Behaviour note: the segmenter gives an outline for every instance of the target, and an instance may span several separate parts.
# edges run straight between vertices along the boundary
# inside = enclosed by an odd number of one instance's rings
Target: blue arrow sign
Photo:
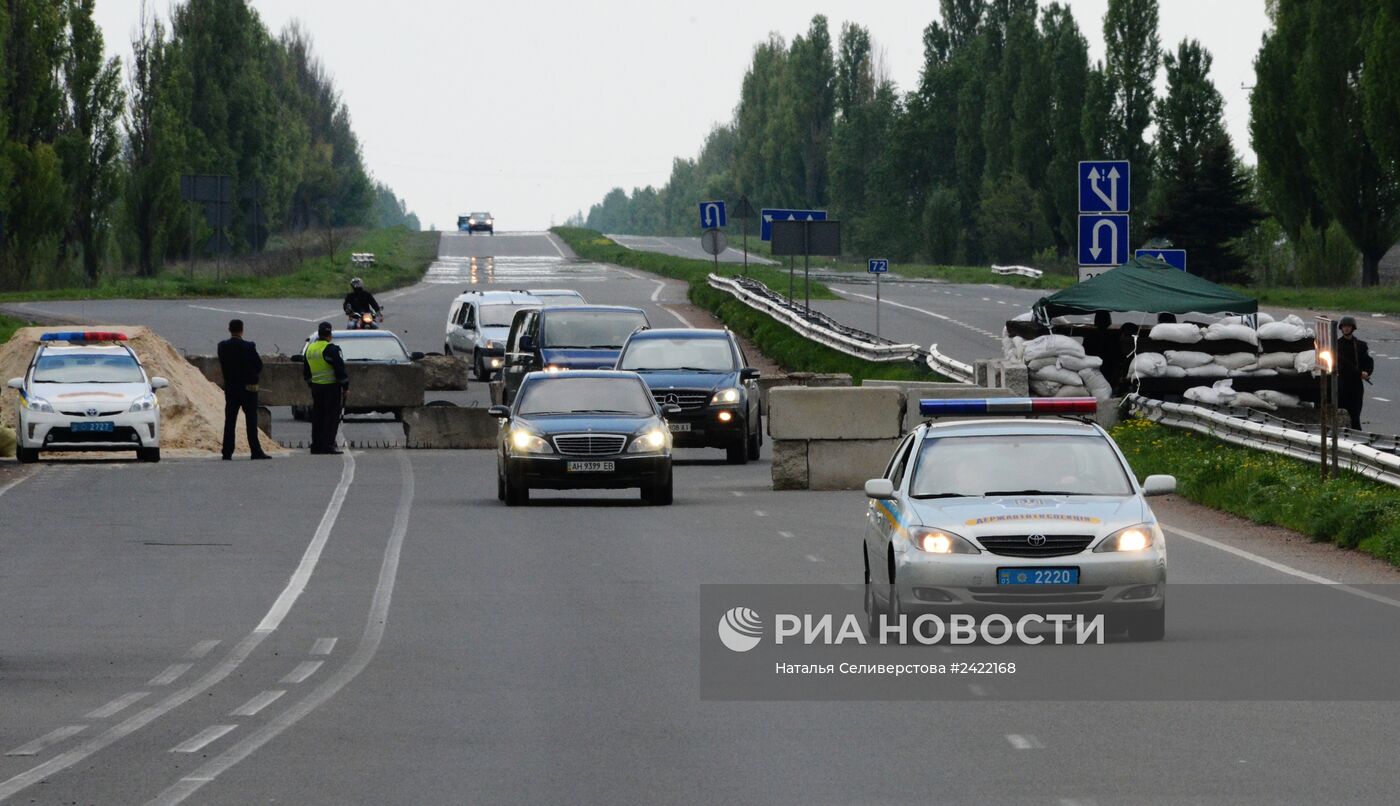
[[[724,201],[703,201],[699,203],[700,225],[702,229],[722,228],[727,226],[727,216],[726,205]]]
[[[1187,271],[1187,251],[1183,249],[1138,249],[1135,253],[1135,257],[1150,257],[1168,263],[1174,268],[1184,272]]]
[[[1126,262],[1129,251],[1129,215],[1080,215],[1079,220],[1078,261],[1080,266],[1099,267],[1107,266],[1116,267]]]
[[[1131,209],[1131,170],[1129,161],[1085,161],[1079,163],[1079,213],[1128,213]]]
[[[868,272],[872,274],[883,274],[889,272],[889,260],[885,259],[870,259],[868,262]]]
[[[771,241],[772,237],[771,223],[775,220],[785,221],[790,220],[801,221],[805,220],[824,221],[828,219],[827,211],[813,210],[763,209],[761,213],[761,229],[760,236],[762,241]]]

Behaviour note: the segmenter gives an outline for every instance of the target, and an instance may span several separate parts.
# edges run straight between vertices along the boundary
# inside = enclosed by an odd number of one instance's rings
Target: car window
[[[36,363],[32,378],[33,383],[142,383],[145,379],[137,361],[130,354],[111,354],[107,355],[79,354],[55,355],[41,355]]]
[[[1133,490],[1123,465],[1107,440],[1097,435],[1035,435],[1002,435],[926,438],[920,448],[911,485],[911,495],[928,497],[953,495],[977,497],[993,494],[1051,494],[1128,496]]]
[[[535,378],[522,385],[516,413],[524,416],[549,414],[614,413],[638,416],[654,414],[652,398],[644,385],[634,378],[566,377]]]
[[[720,372],[732,372],[735,368],[733,354],[728,340],[709,338],[678,338],[650,338],[630,340],[618,364],[618,369],[639,371],[646,370],[685,369]]]
[[[391,336],[383,337],[363,337],[338,339],[334,343],[339,346],[344,360],[348,362],[407,362],[410,358],[401,343]]]
[[[475,305],[468,303],[463,306],[461,317],[461,325],[465,328],[470,329],[475,327]]]
[[[639,311],[581,311],[562,309],[552,311],[547,321],[542,347],[555,348],[591,348],[604,349],[621,347],[632,333],[648,324],[645,315]]]
[[[900,487],[904,476],[914,437],[910,434],[898,448],[891,460],[884,476],[892,482],[897,491]]]
[[[530,323],[534,316],[533,311],[527,310],[517,312],[512,324],[508,338],[508,352],[520,353],[520,339],[529,332]]]
[[[510,327],[516,312],[527,306],[518,304],[496,303],[481,306],[479,327]]]

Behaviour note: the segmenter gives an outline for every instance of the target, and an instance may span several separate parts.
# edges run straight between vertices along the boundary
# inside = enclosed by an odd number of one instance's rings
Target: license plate
[[[1037,568],[998,568],[997,573],[997,581],[999,585],[1079,585],[1079,568],[1071,568],[1035,567]]]
[[[114,423],[110,422],[80,422],[71,424],[71,431],[77,433],[92,432],[109,433],[114,431]]]
[[[667,424],[671,433],[679,433],[690,432],[692,429],[692,424],[688,422],[672,422]]]
[[[615,469],[615,463],[611,461],[598,461],[594,462],[572,461],[567,463],[567,472],[574,472],[584,473],[595,472],[613,472]]]

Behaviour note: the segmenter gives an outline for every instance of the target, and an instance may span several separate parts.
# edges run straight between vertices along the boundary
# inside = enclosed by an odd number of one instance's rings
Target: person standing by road
[[[248,443],[253,460],[270,459],[261,447],[257,423],[259,382],[263,364],[254,343],[243,339],[244,323],[237,318],[228,323],[229,338],[218,344],[217,352],[222,372],[225,402],[222,460],[231,460],[234,452],[237,420],[241,410],[245,418]]]
[[[332,324],[324,321],[318,327],[318,338],[308,344],[304,351],[303,375],[312,392],[312,435],[310,452],[314,454],[337,455],[341,453],[336,447],[338,428],[350,382],[340,348],[332,343]]]
[[[1353,316],[1343,316],[1339,322],[1340,337],[1337,344],[1338,392],[1338,405],[1349,412],[1352,430],[1361,430],[1361,412],[1364,401],[1364,382],[1368,381],[1374,369],[1374,361],[1365,342],[1355,337],[1357,323]]]

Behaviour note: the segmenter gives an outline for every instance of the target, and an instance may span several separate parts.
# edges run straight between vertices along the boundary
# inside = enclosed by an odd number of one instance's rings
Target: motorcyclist
[[[359,326],[360,317],[366,313],[372,314],[376,321],[382,321],[383,315],[382,308],[372,294],[365,290],[363,281],[358,277],[351,280],[351,292],[345,296],[343,307],[345,313],[350,320],[352,329]]]

